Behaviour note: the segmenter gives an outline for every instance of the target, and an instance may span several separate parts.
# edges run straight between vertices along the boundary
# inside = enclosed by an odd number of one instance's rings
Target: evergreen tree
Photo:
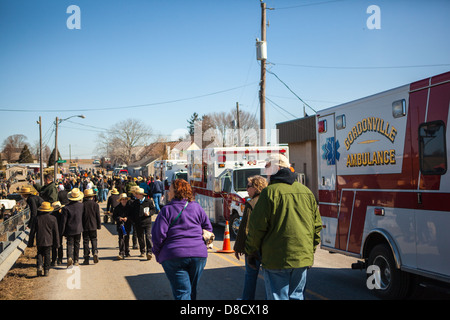
[[[189,120],[187,120],[188,124],[187,129],[188,127],[189,135],[192,136],[194,135],[194,126],[195,122],[201,120],[201,119],[197,113],[195,112],[194,112]]]
[[[21,163],[33,163],[34,160],[29,149],[27,145],[25,144],[20,154],[18,162]]]
[[[54,148],[50,155],[48,161],[47,166],[49,167],[54,165],[55,161],[55,150]],[[58,159],[61,159],[61,156],[59,150],[58,151]]]

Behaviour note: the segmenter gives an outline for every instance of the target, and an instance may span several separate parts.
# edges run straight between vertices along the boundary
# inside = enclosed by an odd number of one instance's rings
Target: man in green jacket
[[[266,172],[270,177],[270,183],[261,193],[258,201],[254,208],[248,224],[248,232],[246,244],[246,251],[249,256],[249,264],[256,259],[261,259],[262,265],[265,271],[264,275],[267,299],[271,300],[304,299],[304,290],[306,283],[306,272],[313,264],[315,250],[320,241],[320,231],[322,227],[322,223],[315,197],[307,187],[296,181],[296,175],[291,171],[289,163],[286,157],[280,154],[273,154],[266,165]]]
[[[43,187],[39,184],[33,184],[34,188],[39,192],[39,195],[44,201],[52,203],[58,201],[58,192],[55,184],[53,181],[53,176],[50,174],[46,174],[45,173],[44,178],[45,185]]]

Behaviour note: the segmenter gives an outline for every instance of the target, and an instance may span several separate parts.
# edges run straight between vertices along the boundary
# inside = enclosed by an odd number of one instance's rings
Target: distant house
[[[171,160],[180,160],[187,159],[187,150],[196,150],[200,148],[196,144],[189,141],[172,141],[168,142],[156,142],[151,144],[144,149],[140,149],[141,159],[132,163],[127,166],[128,174],[133,177],[144,176],[154,176],[154,165],[155,161],[164,159]]]

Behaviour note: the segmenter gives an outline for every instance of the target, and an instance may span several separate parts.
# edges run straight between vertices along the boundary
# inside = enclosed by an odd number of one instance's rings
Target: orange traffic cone
[[[218,253],[234,253],[234,250],[231,249],[230,236],[229,229],[229,225],[227,220],[226,222],[225,230],[224,234],[223,249],[221,250],[215,251]]]

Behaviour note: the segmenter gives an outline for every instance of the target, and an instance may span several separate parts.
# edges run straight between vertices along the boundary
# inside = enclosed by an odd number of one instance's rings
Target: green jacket
[[[314,255],[315,250],[320,241],[320,231],[322,227],[322,223],[315,197],[309,189],[295,180],[295,175],[288,169],[280,169],[277,174],[272,176],[269,186],[262,191],[250,217],[245,252],[250,255],[260,254],[263,267],[267,269],[280,269],[308,267],[313,265]]]
[[[54,182],[49,183],[49,184],[42,186],[39,184],[35,184],[33,185],[35,189],[39,192],[39,196],[45,201],[52,203],[58,201],[58,192],[56,186]]]

